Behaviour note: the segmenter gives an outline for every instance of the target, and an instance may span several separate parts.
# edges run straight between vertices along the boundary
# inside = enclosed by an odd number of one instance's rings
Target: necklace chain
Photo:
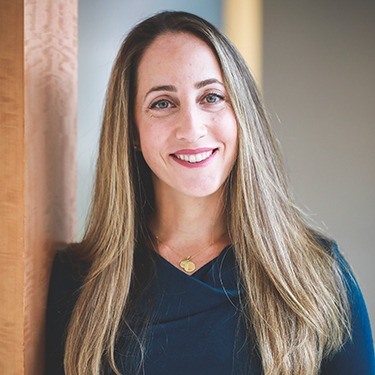
[[[192,255],[185,257],[184,257],[175,250],[160,240],[158,236],[154,236],[159,244],[164,246],[169,250],[177,255],[181,258],[182,258],[179,263],[179,265],[185,272],[190,274],[196,270],[196,265],[192,260],[192,259],[201,253],[204,252],[213,246],[214,242],[212,241],[209,246]]]

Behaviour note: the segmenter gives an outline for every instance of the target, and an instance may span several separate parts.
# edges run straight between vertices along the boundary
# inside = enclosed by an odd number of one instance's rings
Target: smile
[[[173,154],[173,156],[180,160],[194,164],[194,163],[198,163],[203,161],[209,158],[216,150],[217,149],[213,149],[213,150],[203,152],[195,154]]]

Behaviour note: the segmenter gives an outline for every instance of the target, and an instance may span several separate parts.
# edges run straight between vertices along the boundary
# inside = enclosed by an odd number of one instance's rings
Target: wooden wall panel
[[[25,127],[26,151],[25,240],[25,359],[26,374],[41,374],[45,304],[50,272],[50,267],[54,252],[62,243],[74,241],[76,230],[76,172],[75,167],[76,151],[77,57],[77,0],[25,0]]]
[[[18,0],[0,1],[0,164],[0,324],[0,373],[10,375],[23,373],[23,285],[24,261],[23,257],[24,239],[24,186],[23,182],[24,160],[23,102],[23,0]]]
[[[56,248],[75,239],[76,227],[76,189],[75,162],[77,82],[77,0],[0,0],[0,7],[0,219],[0,374],[22,374],[39,375],[43,373],[44,333],[45,306],[51,263]]]

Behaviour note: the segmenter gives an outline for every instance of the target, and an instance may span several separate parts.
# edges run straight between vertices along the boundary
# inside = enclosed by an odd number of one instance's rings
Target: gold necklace
[[[209,249],[213,244],[212,242],[208,247],[207,247],[195,254],[186,257],[182,257],[179,253],[163,242],[157,237],[159,236],[155,236],[156,239],[158,243],[164,246],[169,250],[179,256],[183,258],[179,263],[179,265],[185,272],[190,274],[196,270],[196,265],[192,260],[195,256]]]

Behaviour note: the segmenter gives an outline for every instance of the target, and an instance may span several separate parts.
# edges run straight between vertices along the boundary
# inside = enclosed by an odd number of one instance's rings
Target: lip
[[[174,152],[170,155],[193,155],[205,152],[213,151],[217,149],[215,148],[199,148],[197,149],[185,149],[179,150],[175,152]]]
[[[218,151],[218,148],[200,148],[198,149],[187,149],[179,150],[174,153],[170,154],[174,161],[183,166],[189,168],[198,168],[203,167],[210,163],[212,160],[216,155]],[[203,160],[198,162],[193,163],[185,160],[180,159],[175,155],[196,155],[205,152],[213,152],[210,156]]]

